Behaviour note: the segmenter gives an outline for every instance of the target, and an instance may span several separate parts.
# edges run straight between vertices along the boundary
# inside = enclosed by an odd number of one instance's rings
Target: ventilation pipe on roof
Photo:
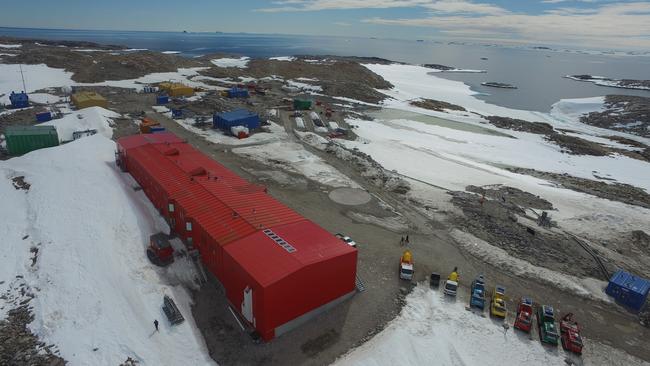
[[[204,175],[207,173],[205,169],[202,167],[197,167],[189,172],[190,175],[193,176],[197,176]]]
[[[172,156],[179,155],[179,150],[175,148],[173,148],[166,150],[164,153],[165,156]]]

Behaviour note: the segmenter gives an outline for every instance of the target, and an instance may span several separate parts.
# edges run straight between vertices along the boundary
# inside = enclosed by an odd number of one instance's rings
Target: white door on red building
[[[243,294],[243,301],[241,306],[241,310],[242,314],[249,323],[254,324],[253,307],[253,290],[249,287],[245,287]]]

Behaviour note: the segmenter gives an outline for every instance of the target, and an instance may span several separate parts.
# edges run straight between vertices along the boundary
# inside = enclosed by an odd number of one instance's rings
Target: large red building
[[[268,195],[264,187],[252,184],[195,149],[173,134],[167,133],[127,136],[118,140],[117,163],[138,182],[149,199],[167,221],[174,233],[199,251],[203,263],[222,283],[231,307],[267,341],[293,328],[351,296],[355,290],[357,251],[325,230]]]

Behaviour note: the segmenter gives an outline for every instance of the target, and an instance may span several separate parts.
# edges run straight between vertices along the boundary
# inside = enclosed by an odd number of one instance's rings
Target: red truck
[[[583,344],[580,334],[580,328],[578,323],[574,319],[572,313],[569,313],[564,316],[560,322],[561,340],[562,345],[565,350],[581,355],[582,354]]]
[[[522,297],[517,307],[516,318],[514,324],[515,328],[525,332],[530,333],[532,326],[532,321],[533,307],[532,309],[533,302],[531,298]]]

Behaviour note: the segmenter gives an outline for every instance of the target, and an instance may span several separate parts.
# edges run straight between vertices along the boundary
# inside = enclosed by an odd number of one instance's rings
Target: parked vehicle
[[[412,253],[408,250],[405,250],[403,254],[400,259],[399,274],[400,279],[407,280],[413,280],[414,266],[412,257]]]
[[[568,351],[581,355],[582,354],[583,344],[580,333],[580,328],[577,322],[573,318],[573,313],[567,313],[562,319],[560,323],[561,339],[561,343],[563,348]]]
[[[348,236],[346,236],[340,233],[338,233],[334,235],[343,241],[347,244],[351,246],[356,248],[357,243]]]
[[[459,283],[458,284],[459,279],[459,275],[456,267],[454,269],[449,275],[445,284],[444,291],[445,295],[452,296],[456,297],[457,293],[457,290]]]
[[[525,332],[529,333],[532,327],[533,306],[533,302],[531,298],[522,297],[517,307],[516,318],[514,324],[515,328]]]
[[[430,274],[430,287],[437,288],[439,287],[440,281],[441,278],[439,273],[435,273],[435,272]]]
[[[147,249],[147,255],[150,261],[154,264],[160,266],[165,266],[171,264],[174,260],[173,254],[174,250],[171,245],[169,237],[165,234],[161,233],[158,233],[150,236],[150,243]]]
[[[507,313],[505,293],[505,287],[496,285],[492,292],[490,310],[490,314],[495,317],[505,318]]]
[[[480,309],[484,309],[485,305],[485,280],[483,275],[479,275],[476,279],[472,280],[471,289],[470,307],[475,307]]]
[[[553,345],[557,345],[559,337],[555,323],[554,310],[552,306],[547,305],[543,305],[537,308],[537,320],[540,338],[541,342]]]

